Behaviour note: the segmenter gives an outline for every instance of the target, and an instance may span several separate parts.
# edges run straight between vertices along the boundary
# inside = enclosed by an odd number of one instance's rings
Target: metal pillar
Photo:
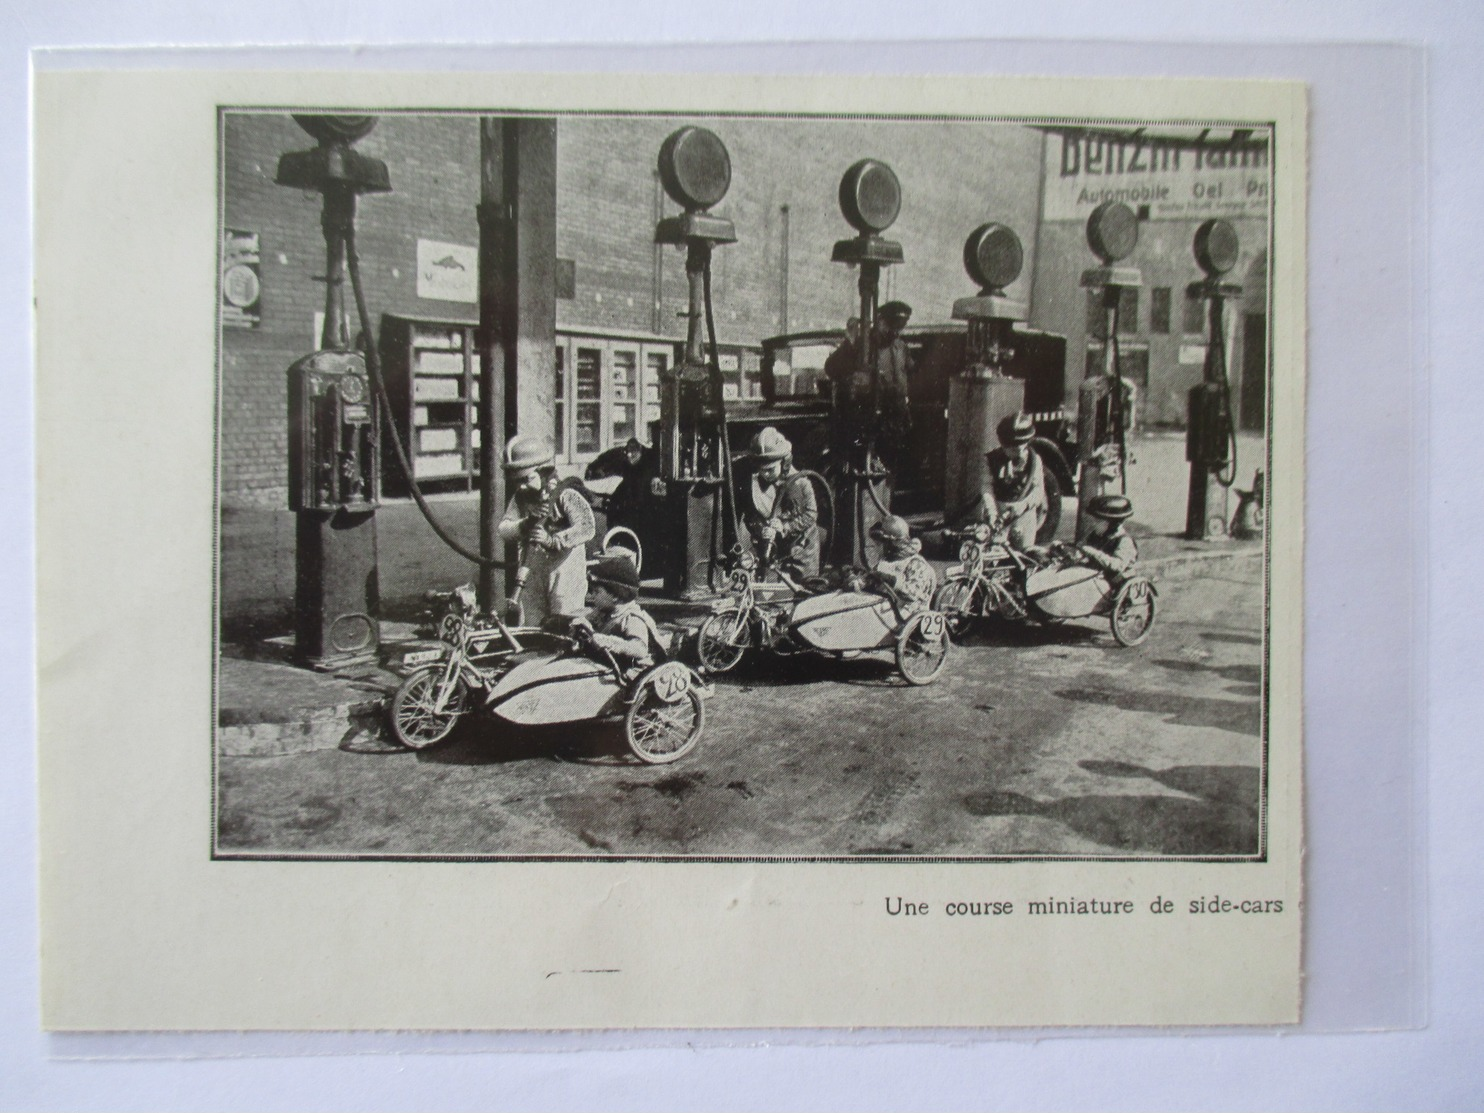
[[[478,407],[480,498],[479,524],[480,556],[491,562],[499,553],[498,525],[505,508],[504,472],[501,463],[503,445],[526,417],[527,431],[549,438],[551,428],[530,428],[553,414],[553,370],[555,358],[556,172],[556,120],[521,117],[485,117],[480,120],[481,199],[477,208],[479,228],[480,388]],[[493,611],[505,596],[501,570],[487,562],[480,567],[478,594],[481,609]]]
[[[1115,487],[1126,494],[1128,461],[1126,399],[1119,358],[1120,306],[1124,289],[1141,287],[1143,278],[1138,267],[1113,265],[1133,251],[1138,240],[1138,221],[1133,211],[1120,202],[1106,202],[1093,211],[1087,225],[1087,242],[1104,265],[1084,271],[1080,285],[1084,288],[1102,290],[1104,339],[1102,369],[1089,371],[1079,391],[1078,424],[1080,467],[1078,490],[1079,506],[1075,537],[1084,541],[1095,525],[1085,510],[1092,499]]]
[[[1228,538],[1229,490],[1234,480],[1233,429],[1226,353],[1225,300],[1241,296],[1242,286],[1221,281],[1221,277],[1235,265],[1240,250],[1236,232],[1226,221],[1210,220],[1202,224],[1195,234],[1194,253],[1207,278],[1188,286],[1188,296],[1207,301],[1208,337],[1202,382],[1188,392],[1187,457],[1190,467],[1185,536],[1193,540],[1223,540]]]
[[[837,387],[831,438],[835,484],[835,520],[830,541],[831,562],[839,566],[873,566],[878,547],[871,537],[871,528],[890,510],[890,474],[877,455],[875,442],[881,415],[881,405],[876,328],[881,268],[903,261],[902,245],[879,236],[896,220],[901,202],[900,183],[887,163],[865,158],[849,167],[842,177],[838,196],[841,212],[859,235],[835,243],[831,260],[858,267],[860,338],[857,348],[859,374],[870,377],[870,409],[864,416],[841,407]]]
[[[686,212],[657,222],[655,242],[685,247],[688,291],[687,334],[683,359],[662,375],[660,457],[669,548],[662,555],[666,593],[689,600],[712,594],[712,573],[737,537],[732,499],[730,446],[727,433],[721,371],[707,343],[712,323],[709,283],[712,248],[737,241],[733,223],[705,211],[725,197],[730,181],[730,160],[725,146],[717,136],[703,128],[684,127],[671,134],[661,146],[657,168],[666,191]]]
[[[352,347],[344,287],[359,194],[391,191],[385,164],[354,152],[351,145],[375,127],[375,116],[295,116],[296,121],[319,143],[313,150],[286,153],[278,161],[277,184],[323,194],[322,227],[326,245],[326,299],[321,351],[296,362],[289,370],[290,506],[296,513],[295,652],[300,662],[329,671],[375,661],[379,640],[379,591],[375,511],[379,496],[379,435],[376,399],[370,388],[364,355]]]
[[[969,276],[982,287],[977,296],[955,300],[951,317],[968,322],[966,366],[949,382],[948,443],[945,459],[944,512],[950,516],[981,494],[987,478],[986,453],[997,443],[996,428],[1004,418],[1020,412],[1024,407],[1025,383],[1004,373],[1004,368],[1014,357],[1012,324],[1028,318],[1028,306],[1005,296],[1004,288],[1018,278],[1023,262],[1023,249],[1014,231],[1004,225],[988,223],[972,232],[965,243],[964,257]]]

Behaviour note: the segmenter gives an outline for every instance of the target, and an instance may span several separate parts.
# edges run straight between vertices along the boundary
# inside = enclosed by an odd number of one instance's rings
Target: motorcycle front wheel
[[[390,711],[391,724],[396,738],[402,745],[415,750],[422,749],[445,739],[468,708],[468,693],[463,681],[455,677],[440,711],[437,700],[443,683],[443,667],[419,669],[407,678],[394,695]]]
[[[1155,590],[1151,582],[1143,578],[1134,578],[1124,583],[1115,597],[1110,614],[1110,627],[1116,641],[1122,646],[1131,647],[1144,641],[1153,625],[1157,610]]]
[[[624,726],[627,743],[634,755],[647,764],[666,764],[677,760],[695,747],[705,727],[705,708],[701,697],[693,688],[675,703],[665,703],[651,686],[644,684],[636,695],[625,717]]]
[[[950,579],[942,585],[932,599],[932,609],[942,613],[947,623],[949,633],[954,640],[960,640],[970,629],[981,608],[977,581],[966,578]]]
[[[748,643],[747,623],[741,612],[734,609],[719,612],[708,617],[699,629],[697,639],[697,654],[700,665],[709,673],[717,674],[726,672],[733,668],[741,661]]]

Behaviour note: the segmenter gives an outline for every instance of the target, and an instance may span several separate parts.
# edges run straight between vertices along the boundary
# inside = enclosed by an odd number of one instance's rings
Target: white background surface
[[[6,592],[0,596],[0,667],[9,771],[0,796],[0,1108],[1109,1108],[1481,1108],[1484,1073],[1479,1067],[1481,915],[1478,820],[1478,589],[1463,581],[1464,559],[1480,550],[1472,475],[1484,392],[1479,380],[1479,119],[1484,16],[1474,3],[1239,4],[1212,10],[1186,3],[1054,4],[976,10],[959,3],[854,3],[801,13],[783,0],[731,5],[530,5],[258,3],[199,10],[191,4],[11,3],[2,15],[6,211],[0,293],[9,405],[0,410],[0,451],[12,482],[4,487]],[[1393,596],[1344,599],[1308,618],[1320,646],[1345,634],[1373,660],[1425,661],[1430,744],[1412,763],[1426,794],[1417,894],[1369,878],[1367,855],[1332,846],[1313,878],[1331,891],[1315,913],[1352,951],[1345,958],[1429,989],[1413,1031],[1324,1033],[917,1040],[871,1046],[835,1033],[832,1045],[702,1036],[692,1048],[658,1035],[647,1048],[621,1050],[633,1037],[592,1038],[580,1054],[569,1039],[511,1041],[531,1050],[473,1054],[461,1039],[380,1037],[57,1041],[37,1031],[30,613],[30,428],[25,50],[42,45],[465,42],[687,42],[857,41],[875,46],[615,54],[612,49],[533,54],[521,68],[814,69],[1125,73],[1251,72],[1316,79],[1316,115],[1333,55],[1254,49],[1211,57],[1179,42],[1416,42],[1428,45],[1429,210],[1416,226],[1430,231],[1418,345],[1433,374],[1423,456],[1433,481],[1407,479],[1403,452],[1388,449],[1395,484],[1413,483],[1430,511],[1425,529],[1392,520],[1371,523],[1377,537],[1411,536],[1431,549],[1432,603],[1411,647],[1406,630],[1424,581],[1395,583]],[[1352,211],[1346,236],[1320,241],[1321,206],[1364,204],[1366,180],[1315,185],[1312,302],[1316,316],[1352,282],[1387,288],[1388,275],[1336,273],[1367,224],[1392,214]],[[1388,954],[1389,937],[1367,952],[1365,921],[1378,902],[1426,903],[1428,936],[1422,954]],[[1311,480],[1356,451],[1343,403],[1311,413]],[[988,36],[1138,38],[1145,47],[964,44]],[[1332,1028],[1345,1027],[1344,973],[1314,954]],[[1347,675],[1310,654],[1308,684],[1326,703],[1345,699]],[[1323,794],[1309,821],[1317,843],[1345,822],[1340,801]],[[1327,518],[1366,514],[1314,490],[1318,511]],[[1384,178],[1408,152],[1379,148],[1367,155]],[[1325,339],[1364,352],[1364,336]],[[1394,290],[1396,313],[1409,313],[1407,290]],[[324,65],[323,54],[279,63]],[[78,260],[78,265],[123,266],[127,261]],[[1411,393],[1398,368],[1396,398]],[[131,1049],[156,1058],[120,1061]]]

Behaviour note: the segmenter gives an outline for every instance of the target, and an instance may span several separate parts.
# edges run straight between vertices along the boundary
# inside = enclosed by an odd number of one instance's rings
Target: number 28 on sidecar
[[[840,589],[809,593],[783,575],[780,582],[759,581],[751,561],[744,561],[731,571],[727,596],[718,602],[697,633],[697,652],[703,671],[720,674],[736,667],[748,649],[764,649],[783,654],[806,651],[837,656],[892,649],[899,673],[912,685],[927,685],[938,677],[950,649],[945,617],[935,610],[906,603],[874,572],[848,572]]]
[[[391,725],[399,742],[418,750],[445,739],[463,716],[480,708],[511,724],[532,725],[607,719],[621,720],[629,750],[640,760],[654,765],[674,762],[698,744],[705,727],[706,684],[683,662],[671,660],[628,674],[580,625],[567,637],[535,628],[509,628],[498,616],[476,614],[472,589],[457,589],[440,626],[438,647],[404,656],[404,664],[420,666],[403,681],[390,704]]]

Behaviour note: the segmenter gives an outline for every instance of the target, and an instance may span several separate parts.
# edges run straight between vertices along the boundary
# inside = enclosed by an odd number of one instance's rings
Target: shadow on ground
[[[1082,837],[1118,851],[1184,856],[1251,855],[1259,851],[1259,770],[1241,766],[1180,766],[1157,771],[1121,762],[1085,761],[1080,764],[1091,773],[1122,778],[1147,778],[1196,798],[1190,799],[1160,795],[1093,795],[1070,797],[1043,803],[1014,792],[992,791],[965,796],[964,807],[974,817],[1030,816],[1058,821]]]
[[[1260,737],[1261,719],[1261,703],[1255,699],[1222,699],[1183,694],[1175,692],[1126,690],[1093,688],[1068,688],[1055,691],[1058,698],[1164,716],[1164,721],[1173,725],[1215,728]]]

